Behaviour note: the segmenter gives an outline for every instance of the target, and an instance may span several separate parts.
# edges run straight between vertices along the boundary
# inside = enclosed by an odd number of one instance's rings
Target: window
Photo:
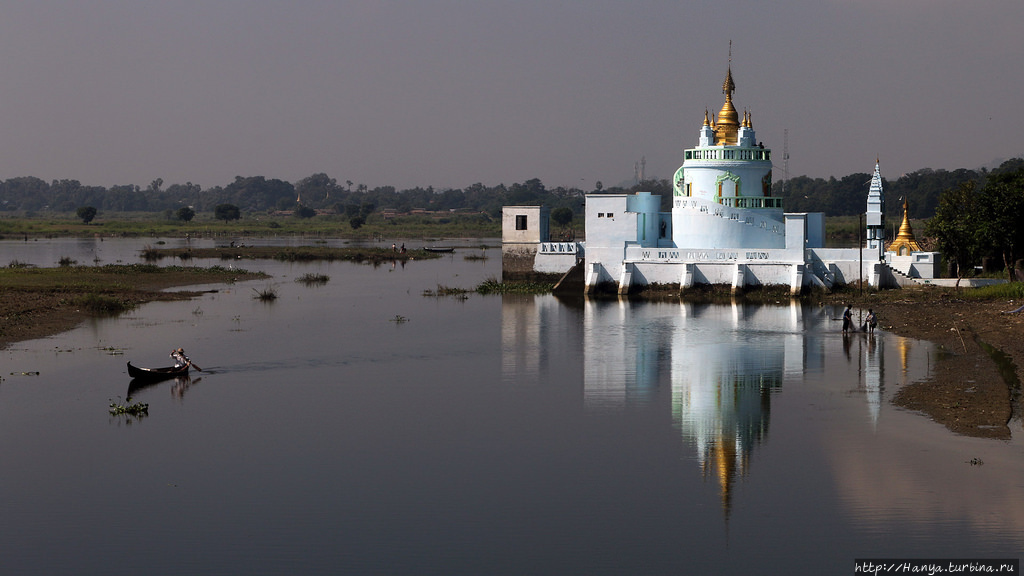
[[[516,230],[527,230],[527,215],[516,215]]]

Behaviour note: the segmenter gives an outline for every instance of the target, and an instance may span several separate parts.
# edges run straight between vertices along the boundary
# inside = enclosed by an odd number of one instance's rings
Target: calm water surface
[[[841,337],[836,310],[798,304],[774,306],[561,301],[551,297],[424,297],[439,285],[470,288],[500,272],[500,251],[465,248],[441,259],[375,267],[345,263],[292,264],[248,261],[236,265],[273,274],[270,280],[214,286],[219,291],[188,302],[154,303],[116,319],[96,320],[60,336],[13,345],[0,356],[0,574],[847,574],[860,557],[1017,558],[1024,547],[1024,455],[1021,421],[1010,422],[1013,441],[978,440],[954,435],[923,417],[890,406],[898,388],[927,376],[938,354],[931,344],[887,335]],[[51,266],[64,256],[86,263],[136,262],[145,240],[0,241],[0,258]],[[110,416],[107,405],[129,393],[125,362],[166,366],[170,349],[181,345],[202,369],[186,381],[167,381],[132,392],[150,411],[142,419]],[[294,281],[307,272],[327,274],[328,284],[310,287]],[[270,286],[280,297],[268,305],[252,297]],[[487,254],[485,261],[466,261],[465,254]]]

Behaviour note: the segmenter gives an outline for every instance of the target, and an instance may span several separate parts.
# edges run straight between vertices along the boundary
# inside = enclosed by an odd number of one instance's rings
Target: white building
[[[751,114],[745,111],[741,121],[731,99],[736,87],[729,67],[722,89],[726,101],[713,119],[706,109],[695,147],[684,151],[682,166],[674,173],[672,213],[660,212],[661,197],[643,191],[635,194],[590,194],[586,196],[586,243],[573,243],[571,248],[539,239],[533,266],[534,271],[567,271],[573,265],[563,256],[570,251],[575,267],[580,268],[587,293],[601,286],[613,286],[621,295],[635,285],[666,284],[687,288],[697,284],[729,284],[735,290],[758,285],[786,285],[793,294],[811,286],[825,287],[862,281],[872,286],[896,285],[905,280],[904,274],[922,273],[922,267],[895,274],[886,263],[887,254],[883,250],[884,206],[878,162],[867,199],[867,246],[860,248],[824,248],[825,220],[823,213],[783,213],[782,198],[771,196],[772,172],[771,150],[757,141]],[[504,207],[506,223],[537,207]]]

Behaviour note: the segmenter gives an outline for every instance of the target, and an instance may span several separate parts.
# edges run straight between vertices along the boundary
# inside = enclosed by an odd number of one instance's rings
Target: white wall
[[[542,206],[505,206],[502,210],[502,243],[529,242],[547,241],[549,237],[549,208]],[[526,217],[527,225],[525,230],[517,230],[516,217],[521,215]]]

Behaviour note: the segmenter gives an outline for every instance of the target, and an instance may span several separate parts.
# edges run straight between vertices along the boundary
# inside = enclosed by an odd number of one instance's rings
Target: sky
[[[635,165],[643,158],[647,178],[670,178],[681,163],[683,150],[695,146],[705,110],[720,110],[731,41],[735,107],[751,111],[758,139],[773,150],[774,175],[825,177],[872,171],[877,157],[887,180],[923,168],[946,169],[993,167],[1004,159],[1023,156],[1021,96],[1024,92],[1024,5],[1021,0],[719,0],[513,0],[159,0],[0,0],[0,179],[28,176],[102,186],[195,183],[205,188],[230,184],[236,176],[262,176],[294,182],[316,173],[369,186],[457,188],[540,179],[548,188],[632,183]]]

